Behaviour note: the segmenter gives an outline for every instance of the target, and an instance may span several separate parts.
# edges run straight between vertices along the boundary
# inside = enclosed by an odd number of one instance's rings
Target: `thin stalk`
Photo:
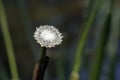
[[[93,12],[92,10],[91,13],[88,18],[84,26],[85,28],[83,32],[81,38],[80,36],[80,40],[79,40],[77,49],[76,53],[75,60],[73,68],[71,75],[70,80],[77,80],[80,78],[75,79],[74,77],[75,76],[73,75],[78,76],[78,73],[80,69],[81,63],[81,57],[83,52],[83,48],[84,49],[87,38],[89,32],[91,27],[92,27],[92,25],[97,13],[102,2],[102,0],[97,0],[99,1],[96,1],[94,5],[96,6],[93,8]]]
[[[46,55],[46,47],[43,47],[42,49],[41,60],[42,61],[44,62]]]
[[[47,56],[46,55],[46,48],[44,47],[43,46],[42,51],[41,58],[39,60],[36,64],[33,75],[33,79],[31,80],[43,80],[44,78],[45,71],[47,67],[49,61],[49,57]]]
[[[1,24],[1,28],[3,35],[6,47],[8,58],[9,63],[10,67],[11,74],[12,78],[12,80],[19,80],[18,71],[17,70],[17,66],[14,53],[12,42],[10,35],[9,28],[8,29],[7,19],[4,8],[2,2],[2,0],[0,0],[0,18]]]

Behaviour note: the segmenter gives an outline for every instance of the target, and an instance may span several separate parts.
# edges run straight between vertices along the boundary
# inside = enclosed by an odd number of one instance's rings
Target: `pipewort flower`
[[[49,25],[51,26],[47,25],[41,25],[40,27],[36,28],[36,30],[34,34],[34,38],[37,40],[37,44],[38,42],[41,46],[42,47],[50,48],[55,46],[61,44],[63,36],[62,35],[57,28],[54,28],[56,27]]]

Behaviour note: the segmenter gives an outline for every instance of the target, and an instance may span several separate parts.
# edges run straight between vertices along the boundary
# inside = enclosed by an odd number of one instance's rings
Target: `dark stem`
[[[46,47],[44,47],[43,46],[42,51],[41,55],[42,53],[41,58],[41,60],[40,58],[41,62],[41,63],[45,61],[46,53]]]
[[[38,61],[34,70],[33,77],[33,79],[31,80],[43,80],[45,72],[46,69],[49,61],[49,57],[47,56],[46,55],[46,48],[44,46],[42,49],[42,54],[40,60],[39,58],[39,63]]]

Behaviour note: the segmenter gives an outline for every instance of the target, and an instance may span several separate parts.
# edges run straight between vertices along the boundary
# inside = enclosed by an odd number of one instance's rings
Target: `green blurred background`
[[[75,72],[79,74],[79,80],[120,80],[120,75],[119,77],[120,71],[120,0],[0,0],[0,23],[1,21],[0,30],[0,80],[13,80],[10,65],[11,64],[10,60],[15,58],[17,68],[17,72],[20,80],[32,80],[32,76],[35,64],[41,55],[41,48],[39,44],[37,44],[33,37],[35,29],[41,25],[53,25],[60,30],[64,37],[61,45],[51,48],[47,50],[47,55],[51,58],[45,75],[45,80],[69,80],[72,73],[70,72]],[[13,51],[13,55],[10,54],[11,48]],[[8,31],[4,28],[7,27]],[[73,80],[78,80],[76,79],[70,79]],[[16,80],[18,79],[13,79]]]

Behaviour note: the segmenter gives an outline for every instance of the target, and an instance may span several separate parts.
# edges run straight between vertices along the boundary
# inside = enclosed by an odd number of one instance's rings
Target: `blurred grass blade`
[[[102,2],[102,0],[96,0],[95,5],[94,3],[95,6],[91,12],[91,13],[88,18],[87,21],[86,21],[84,26],[85,28],[83,32],[81,37],[80,38],[79,42],[78,43],[77,52],[76,53],[75,60],[72,72],[70,78],[70,80],[77,80],[80,78],[77,78],[79,74],[78,73],[80,69],[81,63],[81,58],[83,51],[87,38],[89,31],[92,26],[92,25],[97,13]]]
[[[93,67],[92,65],[90,72],[89,73],[89,79],[92,80],[99,80],[100,71],[101,71],[102,64],[104,57],[105,50],[107,41],[108,41],[109,31],[110,28],[111,14],[108,14],[108,15],[104,24],[104,26],[102,30],[101,29],[101,33],[98,41],[96,52],[95,55],[96,53],[95,58],[93,63]]]
[[[111,61],[109,69],[108,78],[107,80],[115,80],[115,76],[114,78],[115,72],[115,68],[116,60],[117,58],[115,54],[112,58],[111,56],[111,60],[109,61]]]
[[[12,80],[19,80],[17,68],[15,57],[13,48],[12,41],[10,35],[9,29],[8,28],[7,19],[4,8],[2,2],[2,0],[0,0],[0,19],[2,27],[1,25],[1,27],[3,34],[3,35],[5,42],[7,52],[8,58],[9,63],[11,72]]]
[[[0,59],[0,80],[9,80],[9,78],[7,72],[6,72],[4,67]]]
[[[115,6],[114,4],[112,18],[111,27],[111,31],[108,45],[108,53],[110,54],[108,54],[110,58],[110,66],[108,76],[109,74],[108,79],[109,80],[115,80],[114,75],[115,71],[114,73],[115,70],[116,58],[117,53],[116,55],[117,51],[119,38],[120,34],[119,35],[120,29],[119,25],[120,27],[120,22],[119,24],[120,20],[120,5],[119,7],[116,3],[118,2],[116,1],[115,5],[116,4]]]
[[[95,4],[95,0],[88,0],[88,11],[91,12],[91,10],[95,7],[94,2]]]
[[[37,48],[36,43],[33,39],[34,39],[33,36],[33,32],[34,34],[33,30],[34,30],[30,19],[27,7],[26,0],[16,0],[18,6],[18,10],[19,9],[22,22],[27,36],[26,36],[28,39],[32,52],[34,55],[35,59],[40,58],[39,57],[37,54],[39,54],[39,51],[41,51]],[[36,57],[37,57],[37,58],[36,58]]]
[[[58,69],[57,72],[58,76],[58,80],[65,80],[65,75],[64,71],[65,73],[64,66],[64,58],[62,54],[61,56],[57,57],[57,60],[56,65]]]

